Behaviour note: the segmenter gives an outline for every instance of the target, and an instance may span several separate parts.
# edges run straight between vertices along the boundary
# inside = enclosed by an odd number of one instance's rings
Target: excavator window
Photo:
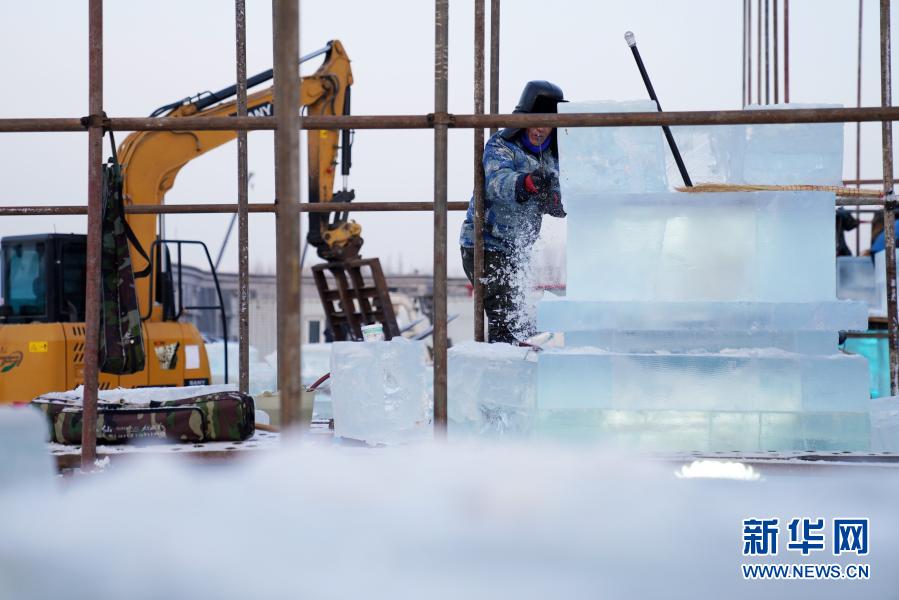
[[[69,242],[61,244],[60,260],[60,287],[61,291],[59,313],[59,320],[63,322],[83,322],[85,318],[85,292],[86,270],[86,244],[82,242]]]
[[[3,267],[4,279],[3,283],[5,311],[5,316],[20,317],[38,317],[46,314],[47,303],[44,267],[45,246],[43,242],[34,242],[30,243],[20,243],[4,247],[3,252]]]

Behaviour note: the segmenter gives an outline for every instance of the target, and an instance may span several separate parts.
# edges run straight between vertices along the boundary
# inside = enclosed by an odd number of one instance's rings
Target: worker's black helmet
[[[564,99],[562,89],[556,85],[544,80],[528,81],[523,91],[518,103],[513,112],[518,113],[556,113],[558,102],[568,102]],[[521,130],[520,128],[507,128],[500,131],[498,135],[507,140],[511,140],[518,136]],[[558,148],[555,129],[552,136],[551,149],[553,155],[558,156]]]
[[[558,102],[568,102],[564,99],[562,89],[554,84],[544,80],[528,81],[523,90],[518,103],[513,112],[516,113],[556,113]]]

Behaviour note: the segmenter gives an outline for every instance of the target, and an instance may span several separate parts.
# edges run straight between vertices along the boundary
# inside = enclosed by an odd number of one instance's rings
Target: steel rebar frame
[[[484,195],[485,176],[483,168],[484,128],[475,128],[473,146],[473,195],[475,207],[473,225],[474,243],[473,276],[474,330],[474,341],[484,342],[484,286],[482,281],[484,274],[484,251],[483,230],[485,214]],[[485,0],[475,0],[474,31],[474,114],[484,114],[484,66],[485,22]]]
[[[248,266],[249,262],[248,249],[249,244],[248,233],[248,178],[247,131],[238,131],[237,136],[237,171],[238,269],[238,373],[239,390],[244,393],[249,393],[249,279]],[[235,0],[235,17],[236,41],[237,117],[247,117],[246,23],[246,0]]]
[[[301,279],[299,257],[300,250],[299,211],[300,111],[275,109],[275,151],[276,207],[276,231],[277,363],[277,375],[282,423],[286,429],[299,422],[301,414]],[[274,107],[295,107],[299,105],[300,79],[296,64],[299,53],[299,0],[273,0],[274,66]]]
[[[884,193],[888,195],[883,207],[884,226],[886,277],[889,344],[890,378],[891,395],[896,395],[899,384],[899,314],[897,314],[897,293],[895,239],[895,214],[896,202],[892,197],[893,185],[892,121],[885,119],[882,123],[883,185]],[[890,0],[881,0],[880,5],[881,93],[881,106],[891,106],[891,54],[890,25]]]
[[[434,176],[433,291],[432,317],[433,333],[433,361],[434,393],[433,422],[435,437],[445,438],[447,431],[447,268],[447,182],[448,160],[447,152],[448,126],[445,119],[448,108],[448,41],[449,11],[448,0],[435,0],[435,76]]]
[[[883,206],[887,268],[891,385],[894,394],[899,376],[899,322],[896,305],[895,217],[896,199],[893,194],[891,121],[899,118],[899,107],[891,107],[889,0],[881,0],[881,106],[834,109],[805,109],[742,111],[699,111],[603,114],[498,115],[499,0],[491,0],[490,115],[478,114],[477,103],[474,115],[455,115],[447,113],[448,0],[435,0],[435,113],[427,115],[300,117],[298,111],[280,111],[273,117],[106,118],[102,110],[102,0],[89,0],[89,116],[77,118],[0,119],[0,132],[88,132],[88,197],[86,206],[0,207],[0,215],[88,214],[88,231],[85,381],[82,465],[90,468],[96,455],[96,411],[99,322],[99,234],[102,140],[103,130],[276,130],[276,204],[250,204],[240,200],[242,181],[239,173],[238,205],[226,204],[126,207],[132,214],[275,212],[278,249],[278,376],[285,422],[294,422],[299,415],[300,372],[299,219],[300,212],[367,211],[434,211],[434,280],[435,430],[439,436],[446,428],[446,210],[465,210],[466,202],[447,203],[446,137],[448,127],[474,129],[544,125],[559,127],[761,124],[881,121],[884,171],[882,199],[837,198],[837,206],[860,205]],[[434,202],[393,202],[312,204],[299,202],[299,131],[303,129],[435,129],[435,159]],[[294,63],[298,52],[298,0],[273,0],[275,87],[275,103],[296,106],[300,79]],[[789,61],[788,0],[784,0],[784,96],[789,103]],[[245,77],[245,64],[241,67],[241,16],[244,0],[236,0],[238,86]],[[751,100],[751,43],[747,45],[747,93]],[[761,101],[761,59],[758,63],[757,94]],[[758,1],[759,30],[761,34],[761,0]]]

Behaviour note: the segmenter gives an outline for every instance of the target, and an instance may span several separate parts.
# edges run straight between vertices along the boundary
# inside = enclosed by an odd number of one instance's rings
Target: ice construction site
[[[896,204],[891,175],[873,183],[860,179],[844,180],[847,124],[871,120],[884,128],[884,164],[892,164],[890,69],[883,69],[883,106],[850,109],[837,104],[789,102],[789,72],[774,72],[774,103],[762,78],[762,46],[788,42],[789,2],[743,0],[743,109],[665,113],[653,90],[631,32],[626,38],[652,100],[567,97],[554,114],[485,114],[484,57],[489,7],[491,61],[499,51],[499,0],[475,0],[475,111],[470,116],[448,112],[448,1],[435,0],[435,103],[429,115],[356,116],[350,109],[351,60],[338,39],[299,59],[318,65],[299,76],[298,0],[273,1],[273,70],[247,78],[245,0],[235,0],[238,85],[165,104],[149,118],[106,116],[103,103],[103,0],[89,0],[90,106],[84,119],[0,118],[0,134],[84,130],[90,137],[87,208],[0,206],[0,215],[87,214],[87,234],[15,235],[0,241],[0,600],[59,598],[735,598],[899,598],[899,319],[896,297]],[[475,129],[475,211],[483,219],[483,127],[540,127],[550,124],[558,145],[564,254],[540,245],[514,281],[527,338],[519,344],[485,343],[484,288],[447,275],[447,249],[457,250],[447,210],[465,210],[469,202],[447,202],[448,128]],[[187,161],[238,138],[238,205],[181,206],[181,212],[233,213],[241,241],[238,273],[220,273],[201,241],[166,239],[160,216],[179,211],[162,200]],[[434,203],[352,201],[353,190],[333,191],[338,163],[348,177],[352,136],[370,128],[434,129]],[[352,213],[410,211],[434,213],[434,276],[386,275],[378,258],[360,258],[361,228],[347,216]],[[321,264],[304,264],[307,253],[280,252],[275,276],[248,273],[247,215],[273,213],[278,250],[301,248],[300,222]],[[275,203],[248,203],[247,141],[237,135],[253,128],[275,132]],[[867,253],[846,248],[847,218],[880,217],[884,232]],[[140,366],[110,366],[110,346],[139,337],[147,356],[121,353]],[[111,337],[109,292],[134,328]],[[203,245],[210,269],[182,265],[182,247]],[[881,52],[889,66],[890,1],[881,0]],[[101,170],[106,133],[131,131]],[[762,579],[746,569],[772,565],[802,574]],[[301,200],[298,149],[309,164],[310,199]],[[260,314],[275,324],[271,336],[259,335]],[[272,111],[278,101],[298,104],[302,110]],[[498,61],[490,66],[491,90],[499,82]],[[271,89],[247,91],[272,79]]]

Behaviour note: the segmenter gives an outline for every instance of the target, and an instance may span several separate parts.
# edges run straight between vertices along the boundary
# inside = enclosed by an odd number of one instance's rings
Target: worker
[[[484,305],[488,323],[488,338],[490,342],[519,343],[534,333],[534,327],[526,313],[525,304],[528,290],[526,272],[532,247],[540,233],[543,215],[565,217],[560,195],[558,149],[555,129],[550,127],[531,127],[525,129],[509,128],[499,131],[488,140],[483,155],[485,183],[484,197],[485,215],[483,231],[484,249]],[[566,102],[559,87],[546,81],[531,81],[526,84],[514,113],[556,113],[558,102]],[[474,200],[472,196],[461,231],[460,239],[463,267],[469,280],[474,284]]]

